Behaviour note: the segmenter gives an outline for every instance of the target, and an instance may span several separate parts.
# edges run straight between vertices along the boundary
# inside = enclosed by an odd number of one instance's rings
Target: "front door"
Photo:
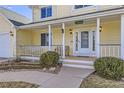
[[[95,44],[95,40],[94,42],[95,36],[94,31],[82,31],[78,32],[75,32],[74,35],[74,42],[75,40],[74,46],[75,48],[74,55],[81,56],[90,56],[94,53],[95,49],[94,50]]]

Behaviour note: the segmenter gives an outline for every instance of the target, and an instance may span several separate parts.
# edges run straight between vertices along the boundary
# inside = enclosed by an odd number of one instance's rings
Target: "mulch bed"
[[[124,81],[123,80],[119,81],[109,80],[103,78],[99,76],[95,73],[94,73],[89,76],[84,80],[83,81],[80,86],[80,88],[124,88]]]
[[[45,72],[50,73],[56,74],[59,73],[60,69],[61,69],[61,65],[57,65],[52,67],[56,69],[54,70],[50,70],[51,67],[46,67],[42,66],[38,63],[24,62],[10,62],[12,63],[6,62],[2,62],[4,63],[0,63],[0,72],[11,71],[19,71],[24,70],[22,71],[26,70],[30,71],[29,70],[33,71],[32,70]]]
[[[16,81],[13,81],[9,82],[0,82],[0,88],[38,88],[39,86],[39,85],[26,82]]]

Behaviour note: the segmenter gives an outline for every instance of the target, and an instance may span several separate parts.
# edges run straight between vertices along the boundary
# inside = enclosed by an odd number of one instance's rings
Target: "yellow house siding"
[[[60,6],[56,6],[57,10],[58,11],[53,12],[57,14],[55,17],[58,18],[67,16],[71,16],[72,6],[70,5],[58,5]]]
[[[32,45],[32,31],[28,30],[18,30],[17,33],[17,45]]]
[[[47,5],[43,5],[39,6],[32,6],[33,12],[33,16],[34,22],[38,21],[42,21],[51,19],[64,17],[76,15],[88,13],[94,12],[98,11],[97,8],[96,7],[98,6],[93,5],[95,6],[91,6],[83,8],[78,9],[74,9],[74,5],[52,5],[52,17],[49,17],[41,19],[41,7],[45,7]],[[113,5],[115,6],[111,5],[100,5],[98,9],[99,9],[99,11],[103,10],[112,9],[113,8],[117,8],[121,6],[119,5]]]
[[[1,16],[0,17],[0,32],[10,32],[10,31],[12,27],[10,23]]]
[[[41,33],[47,33],[49,32],[45,29],[41,30],[37,30],[32,32],[33,36],[32,44],[33,43],[35,45],[41,45]]]
[[[101,44],[120,44],[120,21],[112,21],[110,22],[105,22],[101,24],[103,29],[104,30],[100,33],[101,35],[101,42],[100,40]]]

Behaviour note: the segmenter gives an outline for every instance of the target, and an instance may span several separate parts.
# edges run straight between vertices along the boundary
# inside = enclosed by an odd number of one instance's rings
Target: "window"
[[[49,44],[49,34],[47,33],[42,33],[41,36],[41,46],[48,46]],[[51,38],[51,43],[52,41],[52,36]]]
[[[81,32],[81,48],[89,48],[89,35],[88,31],[83,31],[85,32]]]
[[[75,7],[73,8],[77,9],[87,7],[92,5],[75,5]]]
[[[49,7],[45,7],[41,8],[41,18],[44,18],[52,16],[52,6],[47,6]]]

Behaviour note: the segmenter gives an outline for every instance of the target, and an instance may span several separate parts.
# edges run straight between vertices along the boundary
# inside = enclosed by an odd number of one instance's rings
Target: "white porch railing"
[[[39,56],[44,53],[48,51],[49,51],[49,47],[47,46],[33,45],[20,45],[18,46],[17,47],[17,55],[20,56],[31,56],[35,57]],[[55,51],[56,52],[61,56],[62,56],[62,46],[60,45],[54,45],[52,46],[51,47],[51,51]],[[67,57],[69,54],[69,46],[65,46],[65,51]]]
[[[100,47],[100,56],[103,57],[107,57],[108,56],[109,57],[110,56],[119,58],[120,56],[120,44],[101,44]]]

